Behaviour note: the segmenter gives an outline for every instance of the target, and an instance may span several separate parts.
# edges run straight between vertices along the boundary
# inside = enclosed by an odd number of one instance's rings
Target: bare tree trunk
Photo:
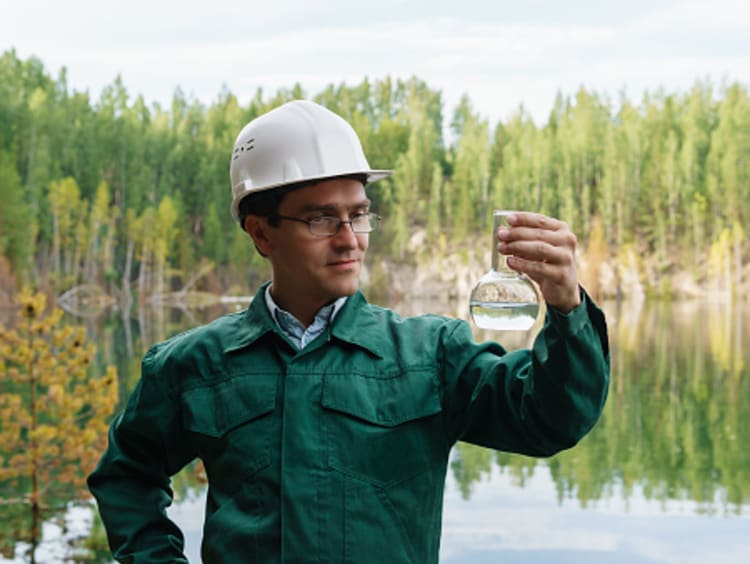
[[[60,273],[61,263],[61,259],[60,255],[61,251],[60,246],[60,241],[59,224],[57,218],[53,218],[53,233],[52,256],[52,264],[53,272]]]
[[[97,283],[97,272],[99,269],[100,254],[99,249],[100,245],[99,234],[102,225],[95,221],[91,227],[89,244],[86,246],[85,255],[83,261],[83,280],[89,283]]]
[[[144,302],[148,285],[148,280],[150,276],[150,264],[151,254],[145,247],[142,252],[141,262],[140,264],[138,281],[139,303],[143,303]]]
[[[39,484],[37,452],[37,448],[36,439],[34,438],[37,427],[37,379],[34,370],[35,364],[33,361],[28,363],[30,392],[30,448],[33,457],[32,462],[33,467],[32,474],[31,508],[32,520],[30,535],[30,563],[35,564],[36,562],[35,552],[40,540],[41,518],[41,508],[39,500]],[[33,341],[31,335],[31,330],[29,330],[28,344],[29,350],[33,351]]]
[[[132,303],[132,295],[130,287],[130,279],[132,268],[133,257],[135,246],[135,242],[131,237],[127,244],[124,269],[123,270],[121,281],[121,305],[123,309],[129,310]]]
[[[114,271],[114,244],[115,226],[113,221],[109,221],[106,226],[107,232],[103,245],[100,267],[105,279],[106,290],[109,295],[113,294],[114,281],[108,275]]]

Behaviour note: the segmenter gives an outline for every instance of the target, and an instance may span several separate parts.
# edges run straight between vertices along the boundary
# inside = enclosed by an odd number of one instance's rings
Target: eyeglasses
[[[343,224],[349,224],[354,233],[370,233],[375,229],[382,218],[378,214],[371,213],[360,213],[351,217],[351,219],[346,221],[334,216],[319,216],[309,220],[275,214],[276,218],[307,224],[309,232],[313,235],[319,237],[332,237],[336,235]]]

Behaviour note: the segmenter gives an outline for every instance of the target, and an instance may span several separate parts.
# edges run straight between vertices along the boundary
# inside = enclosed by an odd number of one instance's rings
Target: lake
[[[750,550],[750,372],[745,351],[750,350],[750,307],[702,302],[683,303],[603,304],[609,325],[612,360],[612,385],[603,417],[591,433],[576,447],[544,461],[496,452],[460,443],[453,451],[446,490],[441,559],[444,564],[499,562],[528,563],[554,562],[571,563],[745,563]],[[214,308],[200,311],[156,310],[139,319],[101,318],[84,322],[99,344],[99,362],[117,364],[124,391],[132,389],[138,374],[141,353],[152,343],[221,314],[223,310]],[[177,501],[169,513],[185,532],[190,562],[198,562],[205,491],[192,467],[175,478]],[[390,304],[404,314],[431,312],[466,317],[466,303],[421,303]],[[479,340],[496,336],[510,349],[528,344],[529,334],[475,332]],[[55,539],[63,534],[52,526],[45,529],[46,540],[38,556],[54,555]],[[75,520],[80,531],[92,522],[85,512]]]

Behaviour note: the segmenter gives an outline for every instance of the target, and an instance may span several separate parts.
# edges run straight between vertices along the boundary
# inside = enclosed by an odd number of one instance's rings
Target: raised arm
[[[499,344],[473,345],[469,326],[460,322],[444,341],[445,402],[448,426],[454,440],[464,440],[494,448],[538,456],[546,456],[574,445],[590,430],[600,416],[608,391],[610,363],[607,331],[604,315],[579,285],[575,261],[576,238],[562,221],[535,213],[517,212],[508,217],[509,226],[498,229],[498,251],[509,256],[509,267],[526,274],[537,282],[548,306],[545,323],[531,350],[519,350],[507,355]]]

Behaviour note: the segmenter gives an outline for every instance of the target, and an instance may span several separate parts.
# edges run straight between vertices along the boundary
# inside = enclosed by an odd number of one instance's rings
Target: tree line
[[[538,124],[522,106],[506,120],[492,124],[474,109],[468,95],[446,117],[441,93],[418,78],[363,80],[356,85],[332,84],[312,96],[298,84],[267,95],[260,88],[246,105],[224,87],[209,106],[176,90],[168,108],[129,94],[120,76],[97,97],[68,88],[65,68],[53,79],[38,58],[20,59],[12,49],[0,55],[0,267],[3,288],[35,282],[59,293],[83,282],[95,282],[110,295],[150,295],[185,286],[198,272],[213,272],[199,284],[219,292],[247,291],[248,282],[266,276],[267,267],[229,215],[229,157],[236,134],[247,121],[288,100],[306,97],[322,103],[352,123],[374,168],[394,168],[395,174],[369,191],[375,207],[387,220],[372,244],[399,260],[409,260],[408,240],[415,230],[467,244],[486,231],[492,207],[536,210],[566,220],[584,245],[595,245],[604,260],[619,261],[626,252],[646,260],[656,276],[687,269],[700,279],[710,276],[740,283],[746,255],[744,225],[750,212],[750,100],[746,86],[735,82],[718,87],[700,80],[686,93],[649,92],[636,104],[621,94],[617,100],[582,87],[572,96],[559,93],[545,122]]]

